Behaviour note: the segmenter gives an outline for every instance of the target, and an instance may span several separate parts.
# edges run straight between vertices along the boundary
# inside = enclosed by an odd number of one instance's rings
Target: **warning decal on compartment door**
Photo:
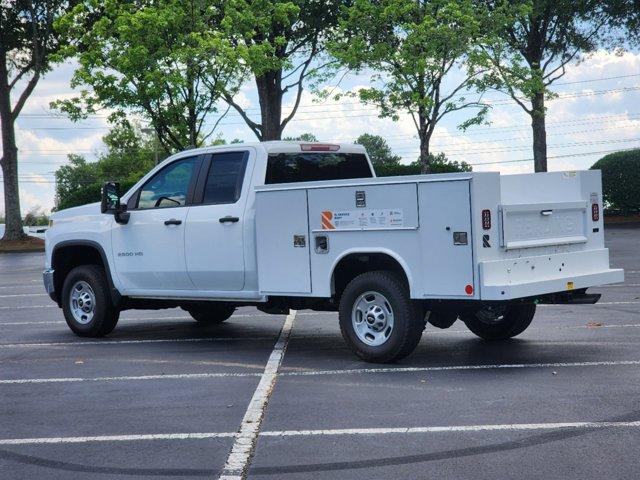
[[[404,218],[402,209],[374,209],[368,210],[359,209],[359,210],[321,211],[321,224],[323,230],[360,229],[397,228],[404,226]]]

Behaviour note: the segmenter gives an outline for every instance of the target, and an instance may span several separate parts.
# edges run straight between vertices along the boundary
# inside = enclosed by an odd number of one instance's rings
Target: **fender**
[[[57,250],[67,247],[80,246],[90,247],[96,250],[99,254],[102,260],[104,267],[110,291],[110,295],[114,306],[119,307],[122,300],[122,296],[116,287],[112,279],[111,268],[106,254],[102,246],[97,242],[90,240],[68,240],[57,243],[53,248],[51,258],[52,266],[53,266]],[[60,296],[61,292],[56,292],[57,302],[60,306],[61,301]]]
[[[364,248],[354,248],[346,250],[337,257],[333,263],[330,270],[330,275],[328,279],[328,284],[331,284],[335,271],[337,265],[346,257],[353,254],[384,254],[394,259],[400,266],[403,270],[409,283],[409,287],[410,293],[414,288],[414,283],[411,271],[404,259],[395,252],[386,248],[373,248],[368,247]]]

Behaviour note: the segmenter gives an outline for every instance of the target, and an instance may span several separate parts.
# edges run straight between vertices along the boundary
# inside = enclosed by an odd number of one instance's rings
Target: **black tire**
[[[103,268],[97,265],[82,265],[71,270],[65,278],[62,290],[62,306],[66,322],[71,330],[77,335],[83,337],[99,337],[109,334],[115,327],[119,318],[119,310],[113,306],[110,296],[110,288]],[[72,290],[78,286],[80,281],[89,285],[93,296],[93,303],[92,318],[84,324],[74,316],[71,296]]]
[[[412,353],[420,340],[425,326],[425,320],[424,309],[410,299],[408,287],[397,274],[389,271],[373,271],[364,273],[354,278],[346,287],[342,293],[339,308],[339,319],[342,336],[349,347],[356,355],[368,362],[383,363],[396,361]],[[368,292],[376,292],[382,294],[388,303],[393,317],[393,326],[382,344],[373,346],[366,343],[356,332],[354,325],[357,320],[352,320],[358,299]]]
[[[209,325],[222,323],[231,317],[237,307],[231,305],[212,305],[206,309],[198,310],[193,309],[187,310],[193,319],[202,324],[209,324]]]
[[[505,306],[496,319],[488,319],[488,311],[486,306],[473,312],[463,314],[460,318],[464,321],[469,330],[481,338],[488,340],[503,340],[514,337],[524,332],[532,322],[536,309],[536,305],[532,303],[525,304],[514,304]]]

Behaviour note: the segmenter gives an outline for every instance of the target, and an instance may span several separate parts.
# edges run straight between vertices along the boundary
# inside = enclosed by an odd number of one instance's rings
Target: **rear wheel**
[[[514,337],[525,331],[530,324],[535,314],[536,308],[535,304],[532,303],[528,304],[496,305],[487,305],[472,312],[466,313],[460,317],[471,331],[478,336],[486,340],[502,340]]]
[[[339,311],[340,328],[344,339],[353,352],[364,360],[372,362],[391,362],[402,358],[410,354],[418,344],[425,326],[423,309],[416,305],[410,298],[407,286],[395,273],[387,271],[365,272],[353,279],[346,287],[341,296]]]
[[[230,305],[212,305],[204,309],[191,309],[187,311],[192,317],[196,321],[203,324],[218,324],[223,322],[230,318],[237,307]]]
[[[110,333],[115,327],[119,318],[119,310],[112,305],[109,293],[109,285],[103,268],[96,265],[82,265],[71,270],[65,279],[62,291],[62,302],[63,312],[67,323],[71,330],[79,336],[88,337],[99,337]]]

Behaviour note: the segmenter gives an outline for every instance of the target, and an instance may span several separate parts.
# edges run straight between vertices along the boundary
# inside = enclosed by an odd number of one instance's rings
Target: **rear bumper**
[[[620,269],[609,269],[608,249],[515,258],[507,260],[480,262],[480,277],[481,289],[480,296],[482,300],[510,300],[566,291],[577,290],[604,284],[618,283],[624,281],[624,271]]]
[[[48,268],[43,271],[43,281],[45,289],[50,298],[57,303],[58,301],[58,297],[55,291],[54,280],[54,269]]]

